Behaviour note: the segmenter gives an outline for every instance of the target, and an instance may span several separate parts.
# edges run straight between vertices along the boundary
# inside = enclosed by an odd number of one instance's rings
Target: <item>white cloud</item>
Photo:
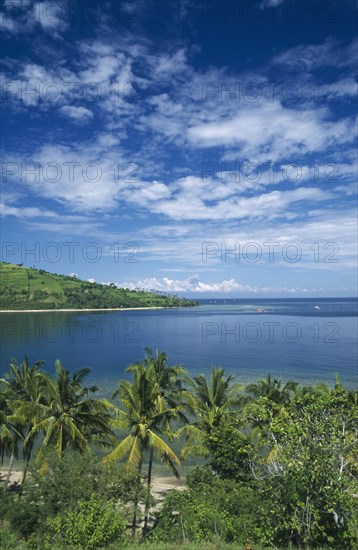
[[[357,39],[353,40],[349,45],[340,47],[335,39],[331,38],[327,38],[322,44],[302,44],[286,50],[275,56],[272,62],[277,65],[282,65],[288,70],[300,73],[307,71],[311,71],[318,67],[327,67],[331,66],[337,68],[353,66],[354,67],[357,48]]]
[[[183,279],[171,279],[167,277],[160,279],[154,277],[148,278],[134,282],[125,282],[117,283],[118,288],[141,289],[168,292],[194,292],[198,293],[213,292],[231,292],[235,291],[258,292],[255,288],[237,283],[234,278],[216,283],[201,281],[196,275]]]
[[[160,78],[164,76],[166,78],[172,74],[175,74],[187,71],[189,68],[186,61],[186,53],[185,49],[181,48],[174,52],[167,54],[162,54],[152,59],[152,65],[155,71],[154,75],[156,78]]]
[[[13,216],[21,219],[44,218],[58,218],[58,214],[52,211],[47,210],[36,207],[15,207],[4,203],[0,203],[0,210],[2,216]]]
[[[75,120],[83,122],[87,122],[91,119],[93,118],[93,112],[88,109],[84,107],[80,106],[75,106],[65,105],[60,108],[61,113],[62,113],[66,116]]]
[[[353,120],[343,119],[336,121],[329,120],[329,112],[325,109],[313,109],[301,110],[285,108],[277,101],[269,105],[264,105],[241,109],[239,114],[224,121],[210,122],[191,126],[188,130],[188,137],[191,144],[201,148],[222,146],[231,147],[237,146],[237,157],[255,159],[259,156],[271,160],[275,160],[322,150],[344,143],[350,142],[354,139],[355,131],[355,124]]]
[[[60,32],[65,31],[68,25],[67,16],[68,9],[65,1],[46,0],[42,2],[33,2],[33,0],[5,0],[3,6],[5,11],[0,13],[0,26],[3,30],[16,34],[22,33],[22,34],[34,32],[36,28],[42,28],[43,31],[51,33],[52,37],[58,38]]]
[[[5,8],[10,11],[14,10],[23,9],[31,5],[33,0],[5,0],[4,5]]]
[[[6,32],[15,33],[18,31],[18,26],[15,20],[10,17],[9,15],[4,13],[5,12],[0,12],[0,28],[2,32]]]
[[[268,266],[277,266],[281,269],[293,267],[285,261],[282,252],[285,244],[295,242],[302,249],[302,259],[299,263],[300,269],[315,269],[334,270],[338,274],[344,268],[351,268],[351,264],[356,261],[357,247],[357,213],[355,209],[346,209],[336,212],[332,209],[312,209],[308,203],[305,219],[267,221],[258,224],[255,219],[246,219],[244,224],[237,224],[234,220],[225,224],[214,223],[210,220],[199,222],[187,222],[183,224],[168,223],[161,226],[149,226],[135,234],[140,246],[140,261],[150,260],[161,262],[162,270],[165,271],[165,266],[186,266],[190,269],[201,264],[203,270],[217,269],[225,271],[233,266],[242,267],[246,262],[237,263],[233,254],[228,254],[227,259],[221,257],[221,249],[242,252],[247,244],[255,242],[263,254],[257,264],[261,270]],[[333,249],[323,247],[332,242],[339,262],[330,263],[323,261]],[[277,243],[273,257],[274,263],[270,265],[268,242]],[[204,261],[207,242],[215,243],[215,250],[208,253],[206,263]],[[319,242],[320,250],[320,261],[316,262],[312,252]]]
[[[277,7],[284,3],[287,0],[263,0],[261,4],[259,5],[263,8],[270,7]]]
[[[264,218],[272,219],[281,216],[289,216],[289,209],[301,201],[319,202],[332,198],[332,194],[317,188],[302,187],[289,191],[280,191],[276,190],[269,193],[265,193],[252,197],[242,197],[233,195],[229,198],[211,202],[210,190],[204,189],[199,197],[197,191],[180,193],[172,196],[169,200],[158,200],[150,206],[150,212],[161,214],[176,220],[223,220],[251,218],[257,219]],[[136,201],[136,194],[132,193],[132,201]]]
[[[128,175],[128,160],[121,151],[116,148],[117,140],[113,139],[111,147],[109,137],[105,138],[102,133],[95,141],[90,143],[72,144],[72,146],[58,145],[48,145],[41,148],[29,158],[27,164],[21,161],[17,163],[18,169],[17,176],[24,185],[34,193],[41,196],[59,201],[72,210],[85,212],[100,210],[113,210],[117,205],[122,188],[127,186],[125,179]],[[25,169],[30,167],[34,170],[34,174],[25,174]],[[117,165],[117,169],[112,168]]]
[[[236,296],[242,294],[251,294],[255,295],[264,294],[272,294],[281,295],[279,294],[300,295],[319,290],[317,289],[309,289],[301,287],[282,287],[256,286],[238,283],[234,278],[227,279],[217,282],[204,282],[196,275],[183,279],[171,279],[167,277],[160,279],[154,277],[148,278],[134,282],[124,282],[116,283],[117,288],[128,288],[132,290],[143,289],[149,291],[157,291],[167,293],[193,293],[197,295],[209,293],[224,294],[235,294]]]
[[[331,93],[333,98],[337,96],[341,96],[346,97],[344,96],[352,97],[356,98],[358,94],[358,83],[353,77],[349,77],[340,80],[335,83],[327,93]]]
[[[3,218],[11,216],[17,218],[18,222],[25,223],[28,229],[47,234],[65,235],[72,238],[75,235],[88,237],[89,235],[98,236],[101,232],[102,222],[94,217],[75,214],[68,214],[60,213],[54,210],[50,210],[36,206],[18,206],[19,199],[24,199],[24,195],[12,194],[5,191],[2,194],[2,201],[0,201],[0,213]]]
[[[112,55],[106,55],[102,56],[96,56],[93,60],[89,60],[91,65],[91,67],[83,71],[79,74],[81,80],[85,83],[97,83],[105,81],[111,78],[116,75],[119,67],[124,61],[124,55],[121,60],[117,57]]]
[[[55,2],[51,0],[46,0],[43,2],[38,2],[34,4],[34,11],[36,20],[46,32],[51,32],[65,30],[67,27],[67,23],[66,2]]]
[[[115,135],[109,133],[98,135],[94,141],[75,144],[71,147],[62,145],[50,145],[42,147],[26,162],[13,162],[16,168],[14,178],[33,192],[44,197],[57,200],[74,210],[85,212],[100,210],[112,211],[123,205],[143,209],[152,214],[162,215],[175,220],[273,219],[281,216],[288,218],[299,215],[300,210],[296,208],[302,203],[319,203],[336,197],[332,192],[314,185],[298,186],[311,177],[309,167],[303,167],[298,181],[293,183],[293,189],[275,189],[269,192],[258,192],[267,185],[272,185],[265,173],[258,184],[254,183],[246,186],[234,179],[223,183],[216,175],[206,178],[191,175],[174,180],[167,184],[160,181],[142,181],[141,167],[132,162],[128,162],[128,156]],[[281,174],[274,183],[279,184],[283,178],[281,166]],[[70,112],[75,115],[86,115],[86,112]],[[34,175],[30,169],[30,160],[33,164]]]
[[[79,60],[75,71],[62,65],[55,70],[28,63],[12,79],[4,77],[4,90],[10,89],[9,100],[18,99],[30,106],[39,105],[43,108],[60,107],[60,111],[74,118],[77,108],[73,101],[82,102],[82,108],[91,110],[90,102],[104,114],[111,114],[107,127],[111,129],[120,128],[122,133],[133,129],[153,136],[153,151],[163,148],[169,141],[186,149],[193,148],[226,147],[225,158],[288,160],[290,156],[324,150],[326,146],[343,144],[352,139],[355,133],[354,122],[348,119],[333,120],[329,109],[314,105],[296,108],[284,106],[283,96],[273,101],[263,96],[256,104],[242,98],[240,103],[224,100],[220,91],[222,87],[230,89],[239,82],[242,90],[250,83],[270,84],[265,76],[259,72],[253,75],[226,75],[224,70],[209,69],[203,74],[197,73],[187,62],[188,51],[181,48],[167,54],[152,55],[145,44],[134,45],[128,40],[123,39],[120,44],[111,45],[98,40],[81,42],[79,46]],[[314,63],[317,55],[325,62],[325,54],[339,49],[331,40],[316,46],[299,46],[299,51],[289,50],[277,55],[272,62],[277,66],[284,65],[294,58],[309,60],[305,64]],[[320,90],[320,98],[353,96],[356,86],[353,77],[346,77]],[[157,93],[169,77],[173,86],[170,91]],[[23,88],[40,87],[42,93],[24,93]],[[343,62],[349,52],[342,48],[340,54],[334,54]],[[141,157],[150,162],[150,154],[143,150]],[[139,92],[146,89],[146,98],[140,98]],[[51,88],[56,99],[49,92]]]
[[[45,105],[48,108],[61,106],[65,103],[77,98],[78,88],[79,82],[77,76],[67,69],[63,67],[58,67],[54,70],[34,63],[26,63],[20,67],[17,74],[12,76],[5,74],[1,74],[1,81],[4,92],[7,91],[7,99],[10,104],[21,102],[24,106],[32,107],[37,105],[44,109]]]
[[[134,2],[124,2],[121,6],[120,8],[124,13],[131,14],[136,12],[137,10],[137,4]]]

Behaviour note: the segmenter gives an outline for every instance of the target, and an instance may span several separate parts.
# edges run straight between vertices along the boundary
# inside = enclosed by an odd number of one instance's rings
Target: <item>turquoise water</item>
[[[143,359],[145,347],[167,351],[170,364],[179,363],[186,367],[192,375],[209,372],[211,364],[223,366],[228,374],[235,374],[239,381],[246,383],[269,373],[285,380],[292,378],[302,383],[326,382],[333,384],[336,372],[347,387],[357,388],[357,302],[353,299],[259,300],[202,300],[199,307],[168,310],[150,310],[99,312],[67,312],[1,313],[1,373],[6,372],[11,356],[20,361],[26,353],[32,362],[38,359],[45,360],[45,368],[52,372],[54,361],[58,358],[70,370],[86,366],[92,368],[92,378],[101,385],[105,394],[112,390],[118,379],[125,376],[124,370],[128,364]]]

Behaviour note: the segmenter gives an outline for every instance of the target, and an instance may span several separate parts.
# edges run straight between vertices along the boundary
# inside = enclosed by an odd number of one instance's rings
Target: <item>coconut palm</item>
[[[164,352],[160,352],[156,349],[155,356],[150,348],[145,348],[147,354],[144,360],[144,364],[152,374],[155,381],[158,385],[161,396],[166,398],[166,400],[175,399],[181,394],[183,378],[188,376],[188,371],[180,365],[169,366],[167,359],[167,354]]]
[[[233,384],[235,377],[231,375],[224,379],[225,370],[220,367],[211,367],[210,381],[207,380],[205,376],[201,375],[187,380],[189,386],[192,390],[185,393],[189,407],[194,411],[200,422],[208,431],[219,426],[223,420],[230,421],[236,418],[236,410],[239,403],[239,392],[242,388],[241,384]]]
[[[14,406],[26,403],[34,403],[41,402],[42,394],[41,390],[42,386],[40,372],[42,361],[37,361],[31,368],[27,355],[20,366],[15,359],[12,359],[10,365],[10,372],[2,382],[7,389],[12,392],[13,398]],[[33,448],[34,440],[32,440],[28,446],[23,448],[23,452],[25,460],[22,483],[25,481],[27,471]],[[34,425],[36,419],[29,417],[24,428],[24,433],[25,437],[31,431]]]
[[[13,464],[18,452],[18,441],[23,438],[20,425],[19,418],[14,407],[14,394],[11,388],[4,386],[1,380],[0,405],[0,450],[2,463],[4,458],[4,454],[9,453],[10,457],[8,470],[5,481],[5,488],[7,488],[10,480]]]
[[[220,367],[211,367],[210,382],[202,375],[186,380],[189,389],[185,393],[185,397],[189,410],[196,416],[197,420],[193,423],[181,429],[179,433],[187,435],[187,441],[182,450],[182,455],[185,459],[189,454],[207,455],[208,451],[204,443],[205,436],[224,422],[231,424],[235,423],[237,419],[237,410],[240,403],[240,398],[239,393],[242,388],[241,384],[233,383],[235,377],[231,375],[224,379],[225,370]]]
[[[133,382],[127,381],[121,381],[118,390],[114,393],[113,397],[119,396],[123,408],[117,411],[117,417],[115,425],[121,429],[130,433],[122,439],[115,448],[104,460],[105,462],[127,458],[127,466],[138,472],[138,484],[134,506],[132,528],[132,535],[135,536],[139,495],[144,453],[148,450],[153,458],[154,454],[170,468],[175,476],[179,477],[177,467],[181,462],[168,444],[164,441],[163,437],[171,438],[173,434],[170,427],[171,420],[178,417],[178,408],[170,407],[160,393],[160,387],[154,378],[152,369],[142,363],[129,368],[133,375]],[[146,518],[149,510],[150,479],[150,474],[147,481]]]
[[[30,445],[37,433],[43,433],[44,437],[37,456],[41,458],[46,448],[52,445],[60,456],[67,447],[72,447],[82,452],[89,450],[89,443],[93,441],[99,443],[109,443],[113,434],[110,425],[110,404],[104,400],[87,397],[98,390],[97,386],[86,387],[82,385],[84,378],[90,373],[91,369],[85,368],[77,370],[72,374],[62,366],[61,361],[55,361],[56,377],[54,378],[45,373],[40,373],[42,398],[39,402],[26,403],[19,406],[18,412],[28,419],[33,419],[33,426],[24,441],[25,446]]]
[[[290,401],[292,393],[294,393],[298,386],[297,382],[289,381],[283,385],[280,379],[272,378],[270,372],[265,379],[262,379],[255,383],[249,384],[246,388],[246,392],[255,399],[262,397],[266,397],[270,400],[278,404],[285,404]]]
[[[156,400],[162,400],[162,406],[167,406],[175,410],[178,418],[184,423],[189,422],[183,412],[179,403],[183,390],[183,378],[188,376],[188,371],[180,365],[169,366],[167,359],[167,353],[156,350],[155,356],[150,348],[145,348],[146,354],[142,366],[146,369],[147,375],[151,380],[154,386],[153,392],[157,391]],[[147,495],[145,509],[144,532],[146,536],[148,524],[150,503],[150,494],[152,475],[152,471],[154,456],[154,447],[150,447],[147,482]],[[166,418],[167,428],[167,432],[171,432],[170,423],[170,419]],[[127,372],[132,372],[138,365],[132,365],[127,368]]]
[[[338,374],[336,374],[335,381],[335,383],[333,387],[326,383],[319,383],[315,384],[314,389],[317,393],[322,394],[334,394],[337,390],[346,391],[343,386],[341,382]]]
[[[31,401],[36,400],[38,393],[38,374],[43,362],[39,360],[31,367],[27,356],[25,356],[23,361],[20,366],[16,360],[17,359],[12,358],[9,366],[10,372],[4,381],[6,383],[12,386],[21,400]]]

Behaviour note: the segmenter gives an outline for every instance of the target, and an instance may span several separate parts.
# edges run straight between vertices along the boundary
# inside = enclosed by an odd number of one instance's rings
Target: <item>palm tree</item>
[[[146,354],[143,364],[152,372],[153,380],[158,384],[159,394],[167,400],[176,399],[182,390],[182,386],[183,378],[188,376],[188,371],[180,365],[168,366],[167,353],[156,351],[154,356],[150,348],[145,348]],[[130,371],[131,367],[126,370]]]
[[[185,398],[190,411],[195,414],[197,421],[181,429],[179,433],[186,433],[187,437],[187,442],[182,451],[182,455],[185,459],[189,453],[201,455],[207,455],[208,452],[203,441],[205,436],[224,422],[234,424],[237,419],[237,408],[240,403],[239,393],[242,388],[241,384],[233,384],[235,377],[231,375],[224,379],[224,369],[220,367],[211,367],[210,382],[202,375],[186,380],[190,390],[185,391]]]
[[[12,359],[10,365],[10,372],[6,379],[1,379],[4,386],[11,390],[13,395],[14,404],[35,403],[41,401],[41,376],[38,375],[43,361],[37,361],[31,368],[27,355],[20,366],[15,359]],[[22,483],[25,481],[26,475],[32,452],[34,441],[33,439],[28,446],[23,448],[23,452],[25,460]],[[26,427],[25,436],[29,433],[34,426],[35,418],[29,418]]]
[[[182,422],[187,423],[188,421],[181,409],[179,403],[183,390],[182,382],[184,377],[188,377],[188,371],[180,365],[169,366],[166,353],[156,350],[155,355],[149,347],[145,348],[146,354],[142,365],[146,368],[148,376],[156,387],[157,394],[156,399],[163,401],[163,406],[167,405],[176,411],[177,416]],[[150,507],[150,496],[152,475],[152,471],[154,456],[154,447],[151,447],[149,457],[147,483],[147,494],[145,507],[144,530],[143,528],[144,537],[147,533]],[[171,433],[170,423],[167,418],[167,431]],[[133,365],[126,370],[130,373],[136,367]]]
[[[54,446],[59,456],[70,446],[82,452],[89,450],[89,442],[109,443],[113,435],[110,425],[110,405],[107,401],[88,397],[89,393],[94,393],[98,390],[97,386],[88,387],[82,386],[83,379],[92,371],[87,368],[79,369],[72,374],[62,366],[58,359],[55,363],[56,373],[56,379],[45,373],[39,373],[41,380],[41,388],[42,397],[40,401],[27,403],[19,405],[18,412],[28,419],[33,419],[33,426],[24,441],[25,446],[30,445],[37,433],[43,433],[44,437],[38,453],[38,458],[42,458],[44,451],[50,446]]]
[[[341,390],[341,391],[345,391],[344,387],[340,381],[338,373],[337,375],[336,373],[335,382],[333,389],[329,384],[325,383],[319,383],[315,384],[314,389],[318,394],[333,394],[338,391]]]
[[[262,397],[266,397],[270,400],[278,404],[287,404],[291,398],[291,392],[294,393],[298,386],[297,382],[289,381],[283,385],[280,379],[272,378],[270,372],[265,379],[262,379],[255,383],[251,384],[246,387],[246,392],[249,394],[255,399]]]
[[[5,378],[4,382],[12,386],[18,395],[20,400],[33,401],[38,392],[38,381],[37,374],[43,363],[44,362],[39,360],[30,368],[28,356],[25,356],[21,366],[17,363],[16,359],[12,358],[10,364],[10,374]]]
[[[170,407],[177,410],[178,419],[185,423],[189,422],[181,410],[179,403],[183,390],[182,382],[184,378],[188,376],[188,371],[180,365],[169,366],[166,352],[161,352],[157,349],[154,355],[151,349],[147,347],[145,348],[146,354],[143,363],[137,363],[129,366],[126,370],[128,372],[133,372],[139,367],[144,367],[156,390],[153,387],[153,392],[157,392],[156,399],[161,400]],[[147,493],[144,524],[144,533],[146,535],[149,516],[150,494],[152,474],[152,469],[154,457],[154,450],[153,446],[150,450],[148,465],[147,488]],[[170,431],[170,425],[167,430]]]
[[[0,450],[2,461],[3,461],[5,453],[10,453],[10,458],[8,470],[5,482],[5,489],[8,485],[10,480],[14,460],[18,452],[18,441],[24,438],[19,425],[19,418],[14,409],[14,394],[10,388],[5,386],[6,387],[1,388],[0,397]],[[1,379],[1,385],[3,385],[3,381]]]
[[[134,506],[132,528],[132,535],[135,536],[139,495],[144,453],[149,450],[153,460],[153,453],[170,468],[175,476],[179,477],[177,467],[180,463],[179,459],[162,437],[172,438],[173,434],[170,427],[171,420],[178,417],[178,409],[174,407],[169,407],[165,399],[160,394],[160,385],[154,380],[153,369],[143,364],[139,364],[128,368],[133,375],[133,382],[127,381],[121,381],[118,390],[114,393],[113,397],[119,396],[124,410],[118,410],[115,425],[123,430],[129,431],[128,435],[122,439],[111,453],[103,461],[123,460],[127,456],[127,466],[134,469],[138,474],[138,483]],[[150,471],[147,482],[146,517],[148,516],[151,475]]]
[[[201,423],[208,431],[219,426],[225,420],[230,421],[236,418],[236,409],[239,402],[239,392],[242,388],[241,384],[232,384],[235,378],[232,374],[224,379],[225,370],[220,367],[211,367],[210,382],[202,375],[186,380],[193,391],[185,393],[190,407],[198,417]]]

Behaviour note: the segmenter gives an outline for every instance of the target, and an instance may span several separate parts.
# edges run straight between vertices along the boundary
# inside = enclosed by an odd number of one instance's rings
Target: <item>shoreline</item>
[[[147,310],[170,309],[177,309],[181,306],[150,306],[144,307],[140,307],[120,308],[84,308],[62,309],[49,309],[27,310],[0,310],[0,313],[27,313],[56,312],[83,312],[106,311],[124,311]]]
[[[185,489],[186,474],[181,475],[179,480],[172,475],[172,474],[168,472],[168,475],[154,475],[152,479],[152,492],[155,498],[159,498],[168,491],[174,489],[181,490]],[[10,480],[10,485],[15,484],[21,485],[21,482],[23,474],[23,468],[17,467],[11,471]],[[5,481],[6,477],[8,473],[8,468],[4,467],[0,467],[0,483]]]

